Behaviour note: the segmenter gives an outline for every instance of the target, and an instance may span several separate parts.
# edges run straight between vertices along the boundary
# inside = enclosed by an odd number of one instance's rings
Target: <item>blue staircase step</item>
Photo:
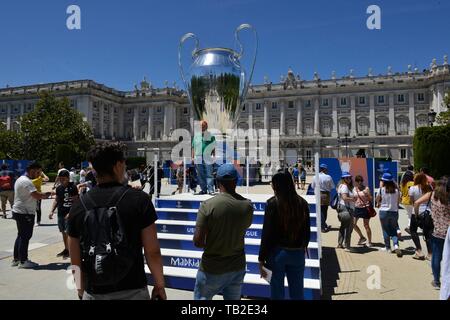
[[[195,282],[197,271],[196,269],[170,267],[164,266],[164,271],[166,286],[168,287],[192,291],[195,285]],[[243,287],[242,288],[242,295],[247,297],[270,298],[270,287],[259,275],[253,274],[246,274]],[[320,281],[316,279],[309,279],[305,277],[304,282],[304,296],[305,300],[313,300],[320,299]],[[286,297],[289,297],[289,292],[287,286],[287,282],[285,279],[285,289]],[[150,275],[150,284],[153,284],[153,280]],[[146,272],[150,273],[148,268],[146,265]]]
[[[196,221],[198,209],[187,209],[165,208],[156,208],[158,219],[165,220],[191,221]],[[253,222],[255,224],[263,224],[264,220],[264,212],[260,211],[254,211]],[[310,213],[310,225],[315,227],[317,222],[315,213]]]
[[[193,242],[192,235],[162,233],[158,233],[158,237],[161,249],[162,248],[198,251],[203,251],[203,249],[195,247]],[[245,253],[250,254],[258,255],[260,246],[260,239],[245,238]],[[310,242],[308,249],[309,258],[314,259],[318,259],[318,246],[317,242]]]
[[[195,232],[195,221],[171,220],[166,220],[160,219],[156,221],[157,231],[161,233],[180,234],[187,234],[193,236]],[[245,237],[255,239],[261,239],[262,229],[262,224],[252,224],[249,229],[247,229]],[[317,227],[311,227],[311,234],[310,241],[317,241]]]

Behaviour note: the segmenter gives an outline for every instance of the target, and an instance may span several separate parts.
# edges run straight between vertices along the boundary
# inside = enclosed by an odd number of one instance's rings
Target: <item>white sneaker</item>
[[[387,253],[391,253],[391,249],[389,248],[384,247],[379,250]]]
[[[32,269],[38,266],[38,264],[33,262],[29,260],[28,260],[23,263],[19,263],[18,268],[21,269]]]

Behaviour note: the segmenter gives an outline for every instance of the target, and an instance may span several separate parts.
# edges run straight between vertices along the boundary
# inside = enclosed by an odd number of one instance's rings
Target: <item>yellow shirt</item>
[[[401,185],[401,204],[406,205],[413,205],[413,204],[410,199],[409,194],[408,192],[410,187],[414,185],[414,182],[412,181],[408,182],[407,182],[405,186]]]
[[[41,189],[43,182],[43,177],[41,176],[37,178],[32,180],[33,185],[35,186],[38,192],[42,192]]]

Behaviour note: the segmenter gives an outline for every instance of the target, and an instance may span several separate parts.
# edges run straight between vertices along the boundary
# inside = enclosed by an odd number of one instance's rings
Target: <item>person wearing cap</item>
[[[194,239],[195,246],[204,249],[194,288],[194,300],[210,300],[217,294],[222,292],[224,300],[240,300],[243,281],[246,271],[245,240],[246,230],[250,227],[253,217],[253,207],[251,201],[236,193],[238,174],[233,164],[226,163],[220,166],[217,171],[217,180],[220,193],[212,198],[203,202],[198,211]]]
[[[56,189],[56,194],[55,199],[53,203],[51,212],[48,219],[52,219],[55,213],[56,207],[58,210],[58,228],[62,235],[63,239],[64,246],[64,250],[57,254],[56,256],[65,259],[69,257],[69,253],[67,240],[68,238],[66,230],[67,228],[67,218],[73,203],[78,197],[78,190],[74,183],[70,181],[70,172],[67,170],[61,170],[58,175],[59,180],[60,184]]]
[[[355,200],[353,190],[354,190],[353,183],[352,175],[348,172],[343,171],[341,177],[341,181],[339,185],[337,190],[339,201],[337,209],[338,215],[338,220],[340,221],[341,225],[339,229],[338,244],[337,248],[345,248],[345,251],[350,251],[351,247],[351,236],[353,229],[353,218],[355,206]]]
[[[394,245],[394,251],[400,259],[403,254],[399,246],[399,240],[397,232],[398,224],[398,212],[400,199],[401,196],[393,177],[390,173],[384,173],[381,179],[383,184],[377,196],[376,202],[379,209],[379,215],[382,228],[385,245],[385,252],[391,252],[391,238]]]
[[[319,179],[320,194],[321,206],[320,205],[321,211],[321,226],[322,232],[328,232],[332,227],[326,224],[328,208],[330,203],[330,195],[331,191],[335,188],[335,185],[332,178],[328,173],[328,166],[325,164],[320,164]],[[314,190],[316,183],[316,179],[314,179],[312,183],[312,187]]]
[[[70,177],[69,179],[71,183],[72,181],[75,185],[79,184],[79,175],[77,173],[75,168],[73,166],[70,170]]]
[[[213,168],[212,157],[216,156],[215,155],[215,138],[208,130],[208,124],[205,120],[201,120],[201,133],[197,132],[194,136],[192,143],[192,159],[196,159],[195,160],[198,182],[201,188],[201,192],[199,194],[214,194]]]

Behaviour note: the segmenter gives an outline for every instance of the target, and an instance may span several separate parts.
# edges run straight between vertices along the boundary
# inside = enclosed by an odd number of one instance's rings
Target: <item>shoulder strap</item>
[[[104,207],[110,207],[113,202],[115,208],[123,198],[126,193],[128,192],[129,188],[127,187],[122,186],[115,191]],[[94,202],[94,201],[90,195],[89,192],[88,192],[80,196],[80,200],[85,210],[88,211],[88,205],[86,204],[90,203],[89,208],[95,208],[99,206]],[[114,203],[114,200],[118,197],[120,198]]]

